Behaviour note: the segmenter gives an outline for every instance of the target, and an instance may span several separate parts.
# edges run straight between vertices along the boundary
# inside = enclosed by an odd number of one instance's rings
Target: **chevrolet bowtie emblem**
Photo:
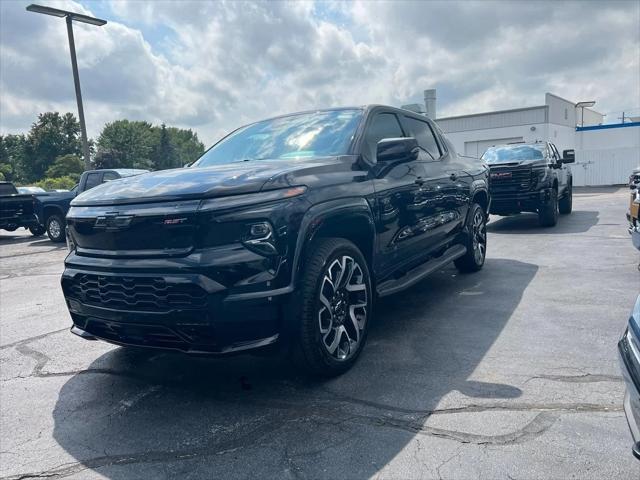
[[[109,213],[105,215],[97,217],[94,226],[96,228],[110,230],[118,230],[125,229],[129,227],[133,218],[133,215],[119,215],[116,213]]]

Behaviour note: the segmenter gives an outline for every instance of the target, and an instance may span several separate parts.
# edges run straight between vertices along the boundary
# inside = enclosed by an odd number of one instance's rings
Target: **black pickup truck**
[[[537,142],[535,143],[519,143],[495,146],[488,149],[481,158],[490,166],[490,184],[492,200],[490,213],[503,216],[526,212],[537,212],[540,226],[556,226],[558,213],[569,214],[572,210],[572,173],[567,164],[575,162],[574,150],[564,150],[562,158],[553,143]]]
[[[70,206],[72,200],[81,193],[105,182],[148,172],[148,170],[136,169],[103,169],[99,170],[84,171],[81,176],[77,185],[72,188],[69,192],[49,192],[45,194],[36,194],[35,213],[37,214],[42,232],[46,231],[50,239],[54,242],[61,242],[65,241],[65,227],[66,223],[65,218]]]
[[[10,182],[0,181],[0,228],[9,231],[14,231],[21,227],[30,229],[31,233],[35,235],[39,235],[43,233],[40,229],[37,218],[34,212],[34,208],[35,200],[33,195],[29,194],[20,194],[14,185]]]
[[[329,376],[344,372],[355,362],[365,343],[376,297],[397,293],[453,261],[461,272],[475,272],[485,264],[487,211],[489,207],[488,170],[483,163],[461,157],[433,122],[419,114],[386,106],[368,106],[298,113],[258,122],[238,129],[217,143],[189,168],[161,171],[102,185],[75,198],[67,216],[70,249],[61,282],[73,323],[72,332],[89,340],[101,339],[117,344],[180,350],[189,353],[225,354],[274,345],[269,349],[288,352],[310,373]]]

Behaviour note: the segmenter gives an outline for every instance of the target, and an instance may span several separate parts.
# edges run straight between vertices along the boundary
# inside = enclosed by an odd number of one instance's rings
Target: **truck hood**
[[[304,185],[318,181],[318,174],[322,173],[323,182],[329,182],[339,174],[344,180],[344,172],[353,170],[355,156],[327,157],[246,161],[201,168],[197,167],[158,171],[108,182],[78,195],[72,202],[72,206],[115,205],[154,202],[160,202],[218,197],[255,192],[297,185]]]
[[[508,159],[510,160],[498,161],[493,161],[487,165],[491,168],[495,167],[516,166],[546,166],[549,162],[545,159],[538,159],[518,160]]]

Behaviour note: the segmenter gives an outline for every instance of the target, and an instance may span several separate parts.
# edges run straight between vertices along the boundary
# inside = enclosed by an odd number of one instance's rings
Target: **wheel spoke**
[[[340,326],[335,329],[334,330],[334,336],[333,340],[330,345],[327,345],[327,349],[330,354],[334,354],[339,345],[342,334],[344,331],[344,326]],[[325,339],[326,341],[326,336]]]

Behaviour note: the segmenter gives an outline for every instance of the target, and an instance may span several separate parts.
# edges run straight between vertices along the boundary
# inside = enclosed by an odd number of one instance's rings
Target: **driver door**
[[[389,112],[374,113],[367,126],[364,136],[362,153],[369,163],[373,164],[376,213],[376,224],[378,240],[378,267],[383,276],[413,261],[424,253],[424,248],[421,242],[423,233],[420,229],[420,221],[424,217],[423,210],[427,204],[424,189],[426,174],[424,162],[418,159],[412,161],[390,162],[376,162],[377,144],[381,139],[406,137],[396,114]]]

